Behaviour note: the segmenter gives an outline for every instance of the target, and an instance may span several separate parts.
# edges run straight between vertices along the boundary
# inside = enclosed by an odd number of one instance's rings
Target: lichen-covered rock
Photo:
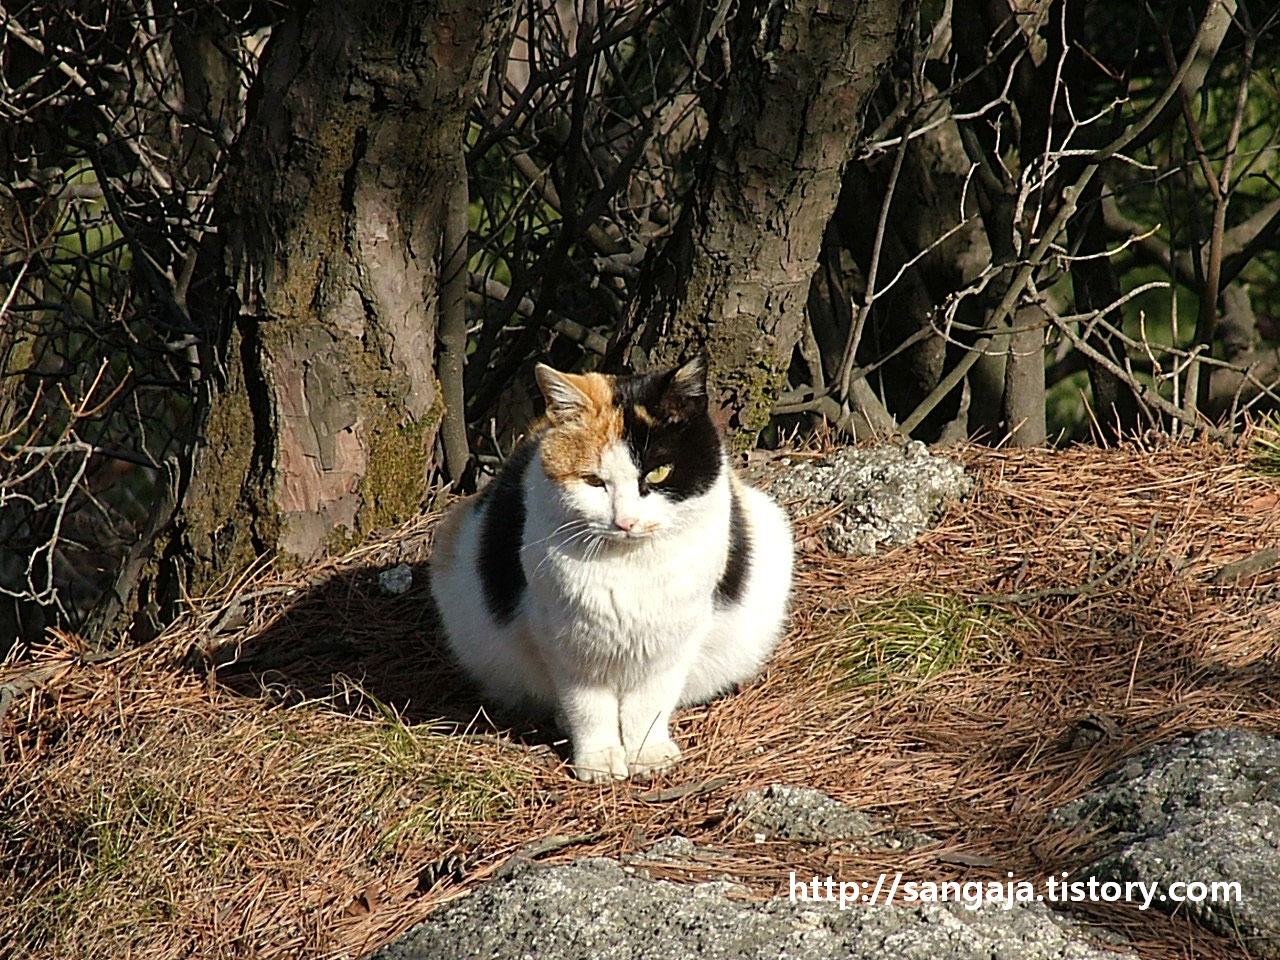
[[[1103,778],[1095,791],[1056,810],[1053,818],[1063,824],[1091,829],[1106,828],[1114,832],[1117,843],[1110,852],[1091,866],[1088,873],[1103,880],[1155,882],[1160,886],[1153,907],[1196,917],[1207,927],[1231,939],[1239,939],[1254,956],[1280,957],[1280,740],[1241,729],[1211,729],[1146,750]],[[1239,890],[1239,902],[1215,900],[1213,886],[1186,891],[1206,894],[1199,903],[1173,895],[1186,888],[1169,889],[1173,884],[1238,884],[1238,888],[1218,888],[1218,893],[1230,897],[1233,889]]]
[[[974,484],[958,463],[931,454],[924,444],[914,440],[903,447],[889,446],[865,449],[845,448],[819,460],[795,462],[771,477],[768,490],[781,501],[796,500],[804,513],[836,504],[843,508],[819,534],[830,550],[847,555],[873,555],[878,545],[895,546],[910,542],[933,523],[944,502],[961,499],[970,493]]]
[[[691,862],[702,858],[706,853],[692,841],[685,837],[677,835],[673,835],[662,839],[632,857],[635,862],[662,861]]]
[[[764,789],[745,793],[732,805],[731,813],[739,817],[747,829],[765,839],[786,839],[807,842],[822,842],[860,837],[872,832],[876,826],[867,814],[839,802],[821,791],[812,788],[774,784]]]
[[[1096,947],[1088,931],[1036,904],[1018,904],[1008,911],[990,903],[974,911],[954,903],[892,907],[859,905],[843,910],[833,902],[749,901],[734,883],[714,883],[689,886],[645,879],[609,859],[587,859],[565,866],[520,868],[509,880],[490,883],[468,897],[446,907],[368,960],[427,960],[480,957],[502,960],[745,960],[755,958],[878,960],[887,956],[907,960],[1051,960],[1117,960],[1127,955]]]

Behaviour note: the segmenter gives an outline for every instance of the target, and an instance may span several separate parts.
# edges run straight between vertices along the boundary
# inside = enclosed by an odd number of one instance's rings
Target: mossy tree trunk
[[[446,201],[461,166],[467,112],[485,75],[506,9],[503,0],[372,0],[362,3],[322,0],[292,15],[273,31],[248,100],[245,125],[218,196],[217,231],[199,277],[206,291],[191,306],[210,331],[201,358],[204,381],[195,456],[176,483],[174,519],[123,612],[142,635],[148,604],[159,617],[179,591],[200,593],[265,555],[288,562],[309,560],[410,516],[422,504],[443,408],[435,367]]]
[[[802,330],[806,300],[826,228],[839,198],[842,172],[860,136],[864,108],[896,46],[900,24],[913,5],[903,0],[862,0],[834,5],[812,0],[742,3],[723,32],[724,53],[711,52],[707,65],[723,64],[724,74],[714,78],[708,108],[711,127],[690,198],[670,241],[652,257],[625,333],[614,347],[625,365],[669,364],[702,348],[708,351],[722,419],[739,444],[750,443],[765,424]]]

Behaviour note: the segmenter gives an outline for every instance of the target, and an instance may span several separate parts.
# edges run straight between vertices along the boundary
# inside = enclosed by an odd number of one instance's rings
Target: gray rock
[[[1253,955],[1280,957],[1280,740],[1239,729],[1212,729],[1146,750],[1101,780],[1096,791],[1058,808],[1053,817],[1063,825],[1114,830],[1117,845],[1089,868],[1089,874],[1102,880],[1156,882],[1160,889],[1152,905],[1162,911],[1189,914],[1223,936],[1241,940]],[[1239,902],[1221,902],[1232,890],[1220,888],[1217,903],[1211,886],[1202,902],[1178,901],[1170,884],[1238,884]]]
[[[932,455],[924,444],[913,440],[903,447],[889,446],[866,449],[844,448],[821,460],[798,462],[777,474],[768,485],[771,493],[780,500],[798,499],[806,513],[825,506],[842,505],[843,509],[819,534],[831,550],[846,555],[873,555],[878,545],[894,546],[908,543],[932,524],[944,502],[961,499],[972,491],[973,483],[958,463]]]
[[[637,854],[633,858],[636,862],[653,861],[691,862],[702,858],[705,854],[694,842],[684,836],[674,835],[662,839],[653,844],[645,850]]]
[[[733,803],[730,811],[740,817],[746,828],[762,839],[785,839],[809,842],[820,842],[861,837],[876,829],[876,825],[868,815],[835,800],[823,792],[811,788],[774,784],[761,791],[749,791]]]
[[[413,575],[411,567],[407,564],[402,563],[379,573],[378,582],[380,590],[384,595],[391,596],[404,595],[413,585]]]
[[[972,911],[959,904],[839,907],[835,902],[791,902],[788,897],[761,903],[743,899],[741,888],[727,882],[687,886],[644,879],[609,859],[587,859],[565,866],[523,868],[506,881],[490,883],[468,897],[440,910],[434,917],[372,955],[368,960],[432,960],[436,958],[483,957],[497,960],[655,960],[774,958],[801,960],[905,958],[911,960],[1113,960],[1127,955],[1096,947],[1085,929],[1048,911],[1042,904],[1019,904],[1008,910],[989,904]]]

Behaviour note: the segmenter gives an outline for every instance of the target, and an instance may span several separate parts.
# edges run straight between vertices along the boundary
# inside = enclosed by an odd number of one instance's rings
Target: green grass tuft
[[[837,641],[840,651],[835,660],[833,679],[837,689],[881,683],[896,687],[922,682],[957,666],[983,660],[1005,662],[1011,657],[1005,638],[1014,620],[1010,613],[951,594],[925,593],[867,603],[835,619],[824,631]]]
[[[1280,477],[1280,414],[1269,414],[1256,424],[1251,446],[1251,465],[1257,471],[1267,476]]]

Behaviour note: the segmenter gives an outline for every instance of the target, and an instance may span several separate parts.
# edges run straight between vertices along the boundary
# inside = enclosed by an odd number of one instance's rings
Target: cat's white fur
[[[783,626],[792,573],[792,537],[785,514],[768,496],[741,483],[726,462],[710,491],[675,503],[659,495],[640,496],[638,471],[623,442],[602,450],[596,474],[606,485],[551,481],[536,454],[523,478],[526,515],[521,561],[528,584],[514,620],[502,626],[489,613],[475,575],[484,512],[472,506],[461,518],[448,565],[433,566],[432,579],[451,649],[489,698],[510,707],[525,705],[552,708],[571,741],[573,767],[579,778],[599,782],[663,770],[681,757],[668,729],[675,708],[703,702],[754,676],[777,643]],[[718,609],[714,593],[729,551],[730,485],[740,495],[750,546],[748,570],[739,602]]]

